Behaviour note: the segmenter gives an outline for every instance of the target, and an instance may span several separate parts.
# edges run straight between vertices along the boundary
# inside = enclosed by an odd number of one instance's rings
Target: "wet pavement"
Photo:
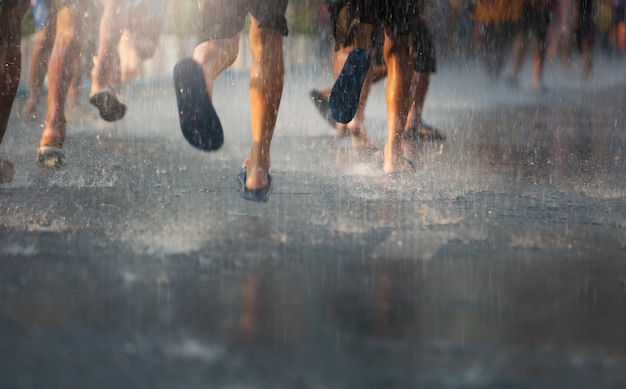
[[[246,74],[231,72],[220,79],[214,93],[227,140],[218,153],[202,153],[187,146],[178,129],[173,88],[168,80],[144,81],[124,93],[130,109],[125,120],[113,127],[90,121],[70,123],[66,145],[66,166],[57,172],[38,168],[34,160],[41,128],[38,122],[23,123],[14,115],[0,152],[14,162],[19,170],[12,183],[0,187],[0,388],[78,387],[107,388],[617,388],[626,387],[626,115],[626,76],[623,62],[600,61],[593,80],[581,85],[576,74],[562,76],[553,68],[546,74],[547,93],[534,93],[524,83],[518,91],[487,83],[476,66],[444,64],[434,79],[423,118],[448,136],[444,144],[422,144],[413,156],[418,169],[396,179],[382,174],[382,155],[360,158],[349,139],[338,139],[308,100],[308,91],[331,82],[318,68],[298,67],[289,70],[272,152],[274,191],[268,204],[249,203],[239,198],[236,177],[250,141]],[[383,85],[374,87],[365,120],[374,142],[383,146],[385,119]]]

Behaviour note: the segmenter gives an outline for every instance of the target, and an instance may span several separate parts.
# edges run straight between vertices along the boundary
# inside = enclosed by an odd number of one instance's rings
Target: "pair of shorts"
[[[285,16],[288,0],[198,0],[200,22],[200,37],[201,41],[220,39],[227,39],[241,32],[244,26],[246,16],[249,13],[259,21],[259,27],[276,30],[284,36],[288,35],[288,28]]]
[[[0,0],[0,12],[6,11],[10,9],[15,7],[22,6],[30,1],[28,0]]]
[[[376,26],[383,25],[391,34],[404,35],[410,34],[417,18],[419,18],[418,3],[422,0],[340,0],[336,1],[328,1],[328,7],[332,24],[336,50],[353,44],[356,31],[359,23],[366,23]]]
[[[545,42],[547,37],[548,29],[552,18],[552,14],[550,8],[541,8],[527,4],[523,4],[520,27],[523,32],[527,32],[532,31],[536,36],[539,41]]]
[[[412,35],[412,54],[414,69],[419,72],[432,73],[436,72],[436,52],[432,36],[426,24],[421,20],[421,0],[412,3],[415,7],[406,15],[410,16],[409,20],[399,23],[400,28],[396,26],[395,32],[402,31],[402,35]],[[348,0],[343,0],[338,2],[328,3],[335,41],[335,50],[350,46],[354,43],[354,36],[359,22],[363,21],[358,12],[358,6]],[[394,29],[393,23],[378,21],[374,25],[371,41],[373,63],[379,65],[384,64],[383,54],[384,40],[384,27]],[[365,20],[371,20],[372,14],[383,16],[380,8],[375,8]],[[407,2],[397,1],[405,6],[399,5],[398,9],[405,9]]]
[[[578,29],[581,36],[593,36],[595,33],[595,0],[578,0]]]
[[[382,22],[390,32],[395,35],[408,35],[411,31],[414,20],[418,13],[418,0],[352,0],[358,16],[361,22],[375,25]]]

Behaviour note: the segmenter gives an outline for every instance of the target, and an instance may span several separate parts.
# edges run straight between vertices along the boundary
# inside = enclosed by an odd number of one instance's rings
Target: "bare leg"
[[[64,112],[68,89],[72,75],[74,59],[80,55],[80,46],[77,37],[81,30],[81,18],[76,16],[81,12],[77,9],[62,7],[56,15],[56,34],[48,68],[48,75],[49,79],[47,113],[41,140],[40,147],[47,146],[58,148],[62,148],[64,143],[66,131],[66,120]]]
[[[546,40],[537,38],[536,46],[534,51],[533,58],[533,73],[532,86],[537,89],[537,88],[541,88],[545,58],[546,48]]]
[[[65,113],[68,121],[93,120],[97,118],[98,115],[85,109],[80,103],[80,99],[84,96],[81,92],[82,88],[82,83],[85,76],[85,68],[81,57],[76,57],[72,66],[74,68],[71,80],[68,88],[66,108]],[[82,51],[85,46],[81,46]]]
[[[46,23],[46,25],[42,30],[35,32],[35,42],[30,65],[29,76],[29,93],[28,98],[20,114],[23,119],[28,120],[37,119],[36,111],[41,97],[41,89],[44,82],[47,71],[48,63],[54,40],[54,33],[49,29],[54,28],[54,23]]]
[[[423,123],[422,118],[423,109],[430,82],[431,73],[414,71],[412,78],[410,90],[410,105],[403,140],[403,151],[404,155],[411,159],[415,158],[415,153],[417,145],[419,141],[443,141],[447,138],[439,130]]]
[[[246,188],[252,190],[268,187],[268,173],[270,166],[270,148],[281,99],[284,81],[284,63],[282,49],[282,36],[278,30],[259,28],[258,20],[251,16],[251,24],[249,38],[253,56],[253,63],[250,80],[250,97],[252,128],[252,138],[253,142],[250,152],[244,164],[247,168]]]
[[[412,77],[410,98],[411,102],[407,120],[407,128],[419,125],[422,120],[422,112],[427,93],[430,83],[430,73],[414,72]]]
[[[104,6],[104,10],[100,22],[99,31],[98,50],[91,73],[91,95],[105,88],[111,88],[114,92],[119,93],[121,84],[120,75],[120,59],[118,49],[118,44],[122,35],[124,23],[124,16],[127,15],[127,5],[125,0],[103,0]]]
[[[387,68],[386,102],[387,106],[387,141],[385,145],[383,171],[388,174],[404,169],[406,165],[403,159],[402,139],[407,119],[409,104],[410,85],[412,74],[412,60],[409,51],[410,36],[406,35],[390,35],[386,30],[384,51]]]
[[[193,59],[202,65],[204,75],[207,89],[209,95],[212,100],[213,94],[213,84],[215,79],[234,62],[238,54],[239,36],[238,34],[230,38],[218,40],[207,41],[197,46],[194,51],[193,55]]]
[[[563,69],[565,73],[569,72],[571,57],[571,33],[569,30],[566,34],[565,32],[561,42],[561,46],[560,50],[561,54],[561,61]]]
[[[29,4],[27,2],[24,6],[11,8],[0,13],[0,58],[5,60],[0,64],[0,143],[1,143],[6,130],[13,102],[16,94],[21,72],[21,22],[25,13],[28,9]],[[0,159],[0,183],[11,181],[15,173],[14,165],[10,161],[6,160]]]
[[[120,61],[120,75],[122,84],[127,84],[136,79],[139,73],[140,63],[141,62],[137,52],[131,40],[131,35],[128,30],[124,30],[119,43],[118,49]]]
[[[593,66],[592,53],[592,44],[588,41],[583,41],[582,46],[582,54],[581,52],[583,64],[582,69],[582,78],[587,81],[591,75]]]
[[[512,56],[512,76],[515,83],[519,82],[519,78],[521,69],[526,51],[528,40],[528,36],[526,32],[519,32],[515,38]]]

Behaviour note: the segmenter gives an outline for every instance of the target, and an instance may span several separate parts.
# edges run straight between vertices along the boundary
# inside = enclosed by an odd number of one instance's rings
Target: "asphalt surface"
[[[423,118],[447,134],[442,144],[422,143],[413,157],[417,170],[395,179],[382,173],[382,155],[360,158],[349,139],[338,138],[309,102],[308,91],[330,82],[330,78],[312,66],[289,70],[272,150],[273,194],[266,205],[240,200],[236,178],[250,143],[246,74],[229,72],[216,84],[215,103],[225,129],[226,144],[216,153],[204,153],[187,146],[178,127],[171,80],[144,81],[124,91],[129,110],[126,119],[112,127],[89,119],[69,124],[65,167],[57,171],[38,168],[34,161],[41,123],[20,121],[15,114],[23,100],[19,99],[0,153],[14,162],[19,170],[12,183],[0,186],[0,388],[626,388],[626,93],[624,62],[603,60],[596,64],[594,79],[581,84],[575,71],[565,76],[554,66],[546,74],[547,93],[534,93],[524,81],[516,91],[488,82],[475,64],[443,64],[434,79]],[[374,86],[365,119],[372,139],[381,147],[385,139],[384,86]]]

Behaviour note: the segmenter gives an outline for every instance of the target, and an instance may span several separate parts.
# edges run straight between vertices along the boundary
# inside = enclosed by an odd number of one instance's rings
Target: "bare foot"
[[[414,168],[413,164],[403,156],[402,142],[390,142],[388,141],[385,146],[384,151],[384,162],[383,169],[384,173],[389,174],[396,173],[408,170]]]
[[[12,162],[8,160],[4,160],[0,159],[0,183],[7,183],[11,181],[16,172],[15,166]]]
[[[246,178],[245,187],[249,190],[259,190],[268,187],[269,181],[268,170],[260,166],[255,168],[250,165],[246,166]]]
[[[48,146],[57,148],[61,149],[64,143],[67,125],[65,119],[57,121],[53,128],[46,123],[39,144],[40,147]]]

